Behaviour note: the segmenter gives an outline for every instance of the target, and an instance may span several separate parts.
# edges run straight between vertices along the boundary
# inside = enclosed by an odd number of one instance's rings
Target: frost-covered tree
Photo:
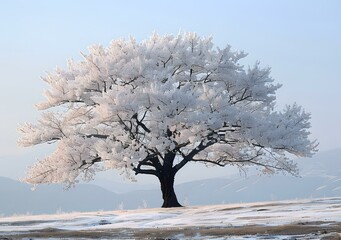
[[[107,48],[100,45],[89,47],[89,54],[82,54],[84,59],[78,62],[69,61],[66,70],[58,69],[42,79],[50,86],[45,93],[47,101],[38,105],[38,109],[43,111],[40,120],[35,124],[24,124],[20,129],[22,136],[18,143],[22,146],[30,146],[43,143],[56,143],[56,149],[52,154],[41,160],[31,167],[25,180],[31,184],[54,183],[62,183],[70,186],[77,182],[79,177],[90,181],[96,172],[109,169],[121,169],[130,177],[129,173],[155,175],[160,181],[164,207],[173,207],[180,206],[173,188],[175,174],[190,162],[195,162],[224,167],[228,165],[242,168],[255,165],[266,173],[287,172],[296,175],[298,171],[295,163],[289,158],[293,156],[311,156],[316,150],[316,142],[309,140],[310,116],[298,105],[287,106],[283,111],[274,111],[276,90],[280,88],[269,75],[270,68],[260,68],[259,64],[246,69],[238,62],[247,55],[242,52],[231,51],[230,45],[222,49],[213,46],[212,38],[202,38],[193,33],[183,33],[176,36],[171,35],[161,36],[154,34],[147,40],[139,43],[134,39],[112,41]]]

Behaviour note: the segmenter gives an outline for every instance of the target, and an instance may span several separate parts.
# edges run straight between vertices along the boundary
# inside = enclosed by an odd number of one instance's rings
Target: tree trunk
[[[175,174],[173,173],[167,172],[158,177],[160,181],[161,186],[162,196],[164,201],[162,207],[165,208],[178,207],[182,207],[179,203],[176,196],[174,189],[174,180]]]

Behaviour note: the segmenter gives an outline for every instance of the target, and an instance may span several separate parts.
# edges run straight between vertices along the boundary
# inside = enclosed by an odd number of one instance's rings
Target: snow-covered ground
[[[112,236],[127,238],[143,238],[143,236],[181,239],[189,237],[199,239],[294,239],[339,239],[341,231],[341,198],[327,198],[325,199],[313,199],[289,201],[248,203],[190,207],[167,209],[153,209],[123,210],[107,212],[69,213],[53,215],[18,216],[0,218],[0,236],[6,236],[49,238],[72,237],[91,238],[95,236],[105,238]]]

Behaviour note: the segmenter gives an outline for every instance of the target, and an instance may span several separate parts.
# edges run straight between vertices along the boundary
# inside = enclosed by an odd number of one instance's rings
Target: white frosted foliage
[[[169,154],[175,154],[177,161],[171,163],[176,172],[188,162],[193,161],[222,166],[233,165],[241,168],[251,165],[257,165],[265,172],[285,171],[297,175],[296,164],[289,159],[290,155],[303,156],[311,156],[316,150],[316,142],[309,140],[310,116],[298,105],[294,104],[281,111],[275,110],[275,93],[281,86],[270,77],[270,68],[260,68],[259,62],[252,67],[246,68],[239,64],[240,59],[246,57],[246,53],[234,51],[228,46],[222,49],[214,47],[211,38],[200,37],[193,33],[182,33],[176,36],[171,35],[161,36],[154,34],[148,39],[139,43],[132,38],[128,40],[121,39],[112,41],[107,48],[100,45],[90,47],[87,54],[81,53],[84,58],[81,62],[69,61],[67,69],[58,69],[43,78],[49,87],[45,93],[46,101],[36,106],[44,112],[36,124],[23,124],[19,130],[23,133],[17,144],[24,146],[29,146],[43,143],[56,143],[56,150],[30,168],[26,181],[34,184],[55,182],[73,185],[80,176],[90,181],[98,170],[114,169],[131,170],[137,174],[156,174],[164,164]]]

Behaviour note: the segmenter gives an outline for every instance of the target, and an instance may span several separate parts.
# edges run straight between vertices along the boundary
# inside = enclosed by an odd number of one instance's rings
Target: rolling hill
[[[248,177],[238,176],[231,178],[216,178],[193,181],[176,185],[175,188],[179,201],[185,205],[199,205],[279,200],[310,198],[333,197],[341,197],[341,149],[337,150],[319,153],[313,159],[303,159],[298,162],[301,169],[301,177],[296,177],[280,175],[270,176],[259,176],[251,173]],[[161,192],[158,188],[152,189],[150,185],[144,189],[115,193],[100,186],[89,184],[80,184],[66,191],[60,185],[50,185],[40,186],[36,191],[31,191],[31,186],[8,178],[0,177],[0,214],[4,215],[23,214],[29,213],[34,214],[81,211],[113,210],[118,208],[131,209],[162,206]]]

